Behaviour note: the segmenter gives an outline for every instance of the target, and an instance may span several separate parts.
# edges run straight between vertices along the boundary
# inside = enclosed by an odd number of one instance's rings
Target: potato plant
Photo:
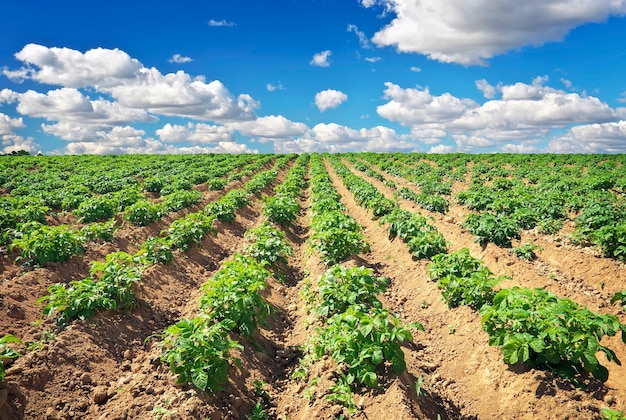
[[[269,266],[275,263],[287,263],[287,257],[295,255],[293,249],[285,239],[285,234],[271,225],[268,221],[258,227],[250,229],[246,232],[245,237],[250,243],[246,248],[244,253],[253,258],[261,264],[265,266]]]
[[[143,267],[138,257],[129,254],[121,251],[108,254],[105,262],[94,261],[91,266],[90,276],[82,280],[71,281],[69,284],[57,283],[48,287],[49,294],[37,300],[38,304],[46,302],[42,313],[49,318],[55,317],[57,325],[63,327],[69,324],[73,319],[87,319],[92,317],[97,309],[130,309],[135,299],[134,295],[133,284],[140,281]]]
[[[162,340],[159,344],[162,351],[161,360],[167,363],[173,373],[177,375],[176,383],[192,383],[196,388],[213,393],[221,390],[228,377],[228,367],[230,362],[239,363],[238,359],[231,356],[229,351],[244,348],[229,338],[230,325],[226,322],[212,322],[211,318],[203,314],[190,320],[184,319],[173,325],[166,328],[162,335]]]
[[[11,343],[18,344],[23,344],[20,339],[11,334],[6,334],[0,338],[0,385],[4,381],[5,373],[4,360],[14,359],[20,356],[19,352],[13,348],[9,346]]]
[[[271,275],[261,264],[252,258],[241,255],[235,255],[233,260],[226,262],[218,272],[203,285],[203,294],[200,300],[201,310],[217,322],[225,321],[229,323],[243,335],[251,335],[255,328],[266,319],[270,312],[270,306],[259,293],[266,288],[266,278]]]
[[[50,262],[61,262],[66,260],[75,255],[83,253],[85,249],[84,245],[86,240],[80,231],[71,228],[65,225],[55,226],[42,225],[36,222],[31,222],[21,227],[21,231],[15,234],[15,238],[10,245],[11,250],[18,248],[22,251],[19,260],[29,264],[36,264],[42,266]]]
[[[500,290],[495,296],[492,304],[484,306],[481,310],[483,329],[490,335],[489,344],[501,347],[505,362],[510,364],[525,363],[531,366],[549,370],[578,384],[582,374],[586,371],[604,383],[608,378],[608,370],[599,361],[596,354],[602,351],[609,362],[621,363],[612,350],[600,343],[604,335],[613,336],[621,331],[622,342],[626,343],[626,324],[621,324],[616,315],[603,315],[595,313],[569,299],[561,298],[543,289],[514,288]]]

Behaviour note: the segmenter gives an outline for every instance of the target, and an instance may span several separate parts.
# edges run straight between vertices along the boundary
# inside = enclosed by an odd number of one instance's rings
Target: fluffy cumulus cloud
[[[293,140],[277,142],[275,148],[278,153],[307,152],[328,152],[332,153],[354,151],[376,151],[380,152],[403,151],[414,151],[419,148],[419,144],[411,140],[409,136],[397,134],[393,129],[382,126],[377,126],[369,129],[363,128],[357,130],[334,123],[327,124],[321,123],[316,125],[301,137]]]
[[[138,61],[119,49],[98,48],[82,52],[66,48],[47,47],[35,44],[28,44],[14,56],[24,65],[16,70],[2,69],[3,74],[15,82],[29,80],[56,87],[44,93],[32,90],[20,93],[7,89],[0,90],[0,104],[16,104],[15,110],[22,115],[45,120],[41,127],[44,132],[70,142],[63,153],[172,153],[172,143],[184,141],[188,144],[212,144],[211,148],[196,146],[178,148],[190,153],[203,151],[252,152],[248,148],[234,143],[232,129],[225,127],[224,123],[257,120],[255,110],[261,105],[248,94],[233,95],[219,80],[206,82],[203,77],[194,77],[182,71],[165,75],[155,68],[146,68]],[[175,116],[200,121],[186,126],[165,126],[157,132],[162,141],[146,138],[146,132],[131,127],[134,122],[155,122],[159,116]],[[23,145],[28,143],[11,132],[3,135],[3,146],[7,147],[9,136]],[[168,61],[176,63],[189,62],[190,58],[176,54]]]
[[[167,143],[180,143],[184,142],[194,144],[214,144],[230,142],[234,142],[233,131],[224,126],[201,123],[194,124],[190,122],[186,125],[173,125],[169,123],[165,124],[161,129],[157,129],[156,133],[160,140]]]
[[[162,75],[156,68],[146,68],[137,60],[120,50],[98,48],[82,52],[66,48],[50,48],[35,44],[29,44],[16,54],[16,58],[28,65],[16,71],[3,70],[4,74],[11,79],[31,79],[44,84],[59,85],[65,88],[91,88],[111,96],[121,107],[170,116],[179,116],[204,120],[227,121],[255,119],[255,110],[260,104],[247,94],[241,94],[236,97],[218,80],[207,83],[201,78],[194,78],[182,71]]]
[[[505,151],[539,151],[537,140],[551,137],[557,132],[575,125],[566,137],[553,141],[550,150],[563,150],[568,145],[579,144],[584,136],[624,140],[622,130],[613,127],[620,118],[620,113],[595,97],[566,92],[545,85],[547,77],[538,77],[531,82],[492,86],[485,80],[476,81],[476,86],[488,98],[493,98],[481,104],[469,99],[458,98],[448,93],[433,95],[428,88],[403,88],[392,83],[386,83],[385,98],[389,101],[378,107],[377,111],[380,116],[411,128],[412,135],[423,143],[432,145],[432,151],[441,152],[444,140],[456,144],[455,150],[469,152],[489,148]],[[602,143],[608,151],[615,151],[617,141],[599,141],[586,150],[601,150]]]
[[[396,18],[373,36],[372,41],[379,46],[395,46],[399,51],[422,54],[439,61],[459,63],[465,65],[484,64],[485,60],[510,50],[528,45],[540,45],[547,42],[560,41],[571,29],[589,22],[602,22],[610,16],[622,16],[626,14],[626,0],[529,0],[514,2],[507,0],[360,0],[364,7],[383,5],[386,10],[395,14]]]
[[[63,150],[59,153],[76,154],[190,154],[213,153],[258,153],[256,149],[251,149],[246,145],[230,142],[219,143],[212,147],[203,147],[199,146],[181,147],[177,145],[166,144],[152,138],[148,138],[138,145],[115,145],[106,143],[80,142],[75,142],[71,143]]]
[[[31,153],[36,153],[38,145],[34,141],[32,138],[25,138],[16,134],[13,130],[24,128],[23,118],[12,118],[6,114],[0,113],[0,146],[1,144],[0,153],[6,154],[14,151],[25,150]]]
[[[331,65],[330,64],[328,60],[330,56],[333,53],[329,50],[326,50],[315,54],[310,62],[311,65],[321,67],[328,67]]]
[[[380,116],[407,126],[418,125],[423,126],[430,123],[440,125],[454,120],[462,116],[470,109],[474,108],[478,105],[474,101],[467,99],[460,99],[448,93],[433,97],[428,88],[419,89],[411,88],[404,89],[395,84],[387,82],[383,98],[390,100],[385,104],[380,106],[376,109]]]
[[[301,135],[308,131],[308,126],[302,123],[297,122],[293,122],[283,116],[269,115],[271,116],[260,117],[255,120],[242,122],[230,123],[228,126],[246,136],[260,138],[261,140],[274,139],[286,139]]]
[[[607,123],[582,125],[573,127],[565,134],[556,138],[549,143],[548,151],[555,153],[626,153],[626,120],[619,120],[621,121]]]
[[[315,103],[319,110],[322,112],[328,109],[336,108],[348,99],[348,95],[340,91],[331,89],[329,89],[322,91],[318,92],[315,96]]]

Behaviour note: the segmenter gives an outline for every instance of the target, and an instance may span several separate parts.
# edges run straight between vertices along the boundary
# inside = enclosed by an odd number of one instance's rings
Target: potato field
[[[242,155],[1,156],[0,166],[0,420],[47,419],[626,419],[626,254],[626,155],[497,155],[369,153],[316,154]]]

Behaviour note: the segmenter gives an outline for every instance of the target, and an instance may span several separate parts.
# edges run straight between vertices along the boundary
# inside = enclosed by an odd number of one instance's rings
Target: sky
[[[47,154],[200,153],[384,152],[475,153],[626,153],[626,0],[227,0],[127,1],[29,0],[0,4],[0,154],[18,150]]]

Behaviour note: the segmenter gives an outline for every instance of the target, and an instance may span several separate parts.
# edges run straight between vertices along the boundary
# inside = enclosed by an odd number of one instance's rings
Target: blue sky
[[[48,154],[117,153],[153,153],[371,151],[561,153],[626,153],[626,0],[366,0],[190,1],[164,2],[124,1],[93,2],[61,0],[3,4],[0,22],[0,152],[23,149]]]

